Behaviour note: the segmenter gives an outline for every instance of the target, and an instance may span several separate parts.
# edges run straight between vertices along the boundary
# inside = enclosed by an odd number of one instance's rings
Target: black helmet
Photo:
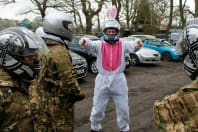
[[[67,40],[71,41],[72,39],[72,30],[71,32],[73,25],[72,27],[72,22],[73,22],[71,17],[68,15],[64,13],[60,12],[55,12],[57,13],[48,14],[50,15],[45,16],[43,22],[43,26],[44,32],[58,36],[65,40]]]
[[[18,79],[21,78],[27,80],[32,80],[34,79],[36,74],[40,71],[41,66],[39,58],[39,53],[48,52],[48,49],[43,40],[39,37],[29,30],[22,27],[12,27],[1,31],[0,34],[0,64],[3,68],[6,71],[14,78]],[[34,56],[33,63],[29,63],[23,58],[27,56]]]
[[[183,61],[184,65],[184,68],[188,76],[193,80],[195,80],[197,78],[198,74],[198,26],[197,24],[194,24],[186,26],[180,36],[178,41],[176,45],[176,51],[175,51],[177,55],[182,55],[184,59]]]

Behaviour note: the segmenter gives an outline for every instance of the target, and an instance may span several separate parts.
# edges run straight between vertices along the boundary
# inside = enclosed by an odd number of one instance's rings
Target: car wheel
[[[96,66],[96,60],[92,60],[94,61],[91,61],[90,65],[90,69],[92,73],[97,74],[98,72],[98,70]]]
[[[164,61],[168,61],[172,60],[172,58],[170,54],[171,53],[166,52],[162,54],[162,60]]]
[[[133,66],[140,64],[139,63],[138,57],[136,55],[132,54],[130,55],[131,59],[130,64]]]

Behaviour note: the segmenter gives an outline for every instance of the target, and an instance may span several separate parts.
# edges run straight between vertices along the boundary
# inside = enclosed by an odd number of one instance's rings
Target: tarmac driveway
[[[182,87],[186,84],[190,82],[190,80],[185,73],[183,69],[183,64],[180,62],[161,62],[160,64],[154,65],[142,65],[133,67],[133,66],[126,70],[126,75],[129,91],[129,96],[130,118],[130,132],[157,132],[154,124],[153,117],[153,107],[154,101],[158,99],[162,99],[166,95],[173,93],[175,93],[178,88]],[[81,87],[84,91],[86,96],[85,99],[75,104],[75,127],[74,132],[90,132],[90,123],[89,118],[91,111],[92,105],[92,101],[94,89],[94,83],[96,75],[89,73],[88,76],[81,81],[79,83]],[[102,123],[103,128],[103,132],[118,132],[120,131],[117,125],[116,118],[115,107],[112,99],[110,99],[106,109],[106,116]]]

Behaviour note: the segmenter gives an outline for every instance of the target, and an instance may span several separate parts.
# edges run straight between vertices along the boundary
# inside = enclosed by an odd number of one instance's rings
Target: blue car
[[[144,47],[150,48],[155,50],[159,52],[161,55],[161,59],[164,61],[179,60],[181,59],[181,57],[175,54],[175,51],[176,47],[171,45],[170,43],[164,40],[160,39],[147,39],[143,40],[143,43]]]

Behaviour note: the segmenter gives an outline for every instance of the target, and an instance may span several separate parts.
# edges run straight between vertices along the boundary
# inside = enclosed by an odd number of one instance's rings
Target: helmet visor
[[[39,49],[33,48],[25,48],[18,46],[10,44],[8,46],[8,52],[13,55],[19,56],[23,56],[36,55],[39,53]]]
[[[67,21],[63,21],[63,23],[62,23],[64,28],[71,32],[75,31],[74,30],[74,27],[72,23]]]

